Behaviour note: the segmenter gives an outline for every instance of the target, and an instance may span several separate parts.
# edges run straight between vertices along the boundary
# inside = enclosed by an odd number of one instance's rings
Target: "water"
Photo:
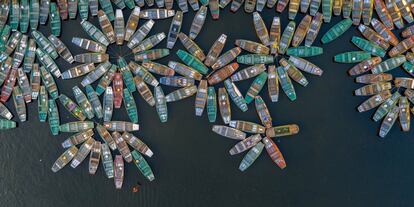
[[[300,127],[300,134],[275,140],[287,161],[287,168],[281,171],[264,152],[246,172],[239,172],[238,167],[243,155],[230,156],[227,151],[237,142],[219,136],[211,132],[211,126],[205,114],[200,119],[194,116],[194,97],[168,105],[169,115],[168,123],[161,124],[154,109],[150,107],[136,94],[141,130],[135,134],[146,142],[156,154],[147,160],[154,170],[156,181],[148,183],[133,164],[127,164],[123,190],[115,190],[113,180],[106,179],[101,164],[95,176],[88,175],[87,160],[76,169],[67,167],[55,174],[50,169],[54,161],[63,151],[59,144],[70,134],[62,134],[55,137],[50,134],[47,123],[39,123],[37,119],[37,103],[28,104],[29,122],[19,124],[19,129],[0,132],[0,199],[3,206],[107,206],[111,205],[126,206],[263,206],[369,206],[407,206],[413,202],[412,190],[414,168],[412,164],[413,150],[412,131],[408,133],[400,132],[397,123],[385,140],[381,140],[376,134],[380,125],[370,120],[373,111],[359,114],[355,107],[367,98],[352,96],[353,90],[359,87],[345,72],[353,65],[333,63],[333,56],[338,53],[357,49],[350,41],[353,34],[358,34],[353,26],[342,38],[324,46],[324,55],[307,59],[324,69],[323,77],[318,77],[306,74],[310,84],[305,88],[294,83],[299,98],[293,103],[283,94],[278,103],[271,103],[264,88],[262,95],[271,110],[274,125],[297,123]],[[196,41],[206,53],[219,35],[225,33],[229,38],[223,52],[232,48],[235,39],[241,38],[257,41],[252,22],[252,16],[243,12],[229,13],[229,5],[220,15],[220,21],[213,21],[209,15],[203,29]],[[78,20],[63,21],[62,39],[74,55],[85,52],[70,43],[72,36],[88,37],[81,28]],[[259,122],[252,103],[248,112],[242,113],[232,105],[233,118]],[[71,87],[81,82],[80,78],[72,80],[58,80],[59,90],[73,98]],[[167,33],[171,19],[157,21],[150,35],[163,31]],[[188,34],[194,13],[190,11],[184,15],[182,31]],[[275,14],[274,10],[265,9],[262,14],[268,26]],[[74,120],[63,108],[59,106],[62,124]],[[114,112],[114,120],[128,119],[123,107]],[[175,50],[183,48],[178,40],[176,46],[169,57],[157,62],[166,64],[170,58],[176,60]],[[339,18],[334,16],[332,23],[323,25],[318,40]],[[249,86],[250,80],[237,83],[243,95]],[[141,192],[133,194],[130,189],[137,182],[143,183]],[[63,72],[70,67],[60,57],[57,62]],[[283,28],[287,25],[287,10],[281,16]],[[49,27],[41,26],[42,33],[49,34]],[[303,15],[299,13],[296,19],[298,24]],[[166,47],[165,39],[157,48]],[[15,113],[10,100],[8,106]],[[93,23],[97,24],[97,18],[92,18]]]

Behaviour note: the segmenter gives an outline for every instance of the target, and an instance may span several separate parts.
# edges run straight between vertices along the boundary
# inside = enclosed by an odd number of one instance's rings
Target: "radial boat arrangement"
[[[360,112],[364,112],[372,109],[377,108],[372,118],[375,122],[381,122],[378,134],[381,138],[386,137],[398,118],[401,130],[405,132],[410,131],[410,113],[414,113],[414,109],[409,106],[414,103],[414,30],[414,26],[407,26],[413,21],[414,3],[402,0],[388,1],[375,0],[371,3],[374,7],[379,19],[370,17],[362,24],[358,25],[358,30],[361,36],[353,36],[351,42],[361,50],[347,52],[335,55],[334,61],[341,63],[358,63],[350,68],[348,72],[350,76],[357,76],[354,82],[364,85],[354,91],[354,96],[364,96],[369,97],[356,108]],[[409,76],[391,74],[400,68]],[[400,37],[395,35],[397,29]],[[352,17],[355,22],[354,15]]]

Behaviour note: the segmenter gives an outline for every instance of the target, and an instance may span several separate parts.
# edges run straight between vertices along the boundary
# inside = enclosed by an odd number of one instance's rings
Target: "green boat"
[[[155,178],[155,177],[152,170],[147,162],[144,158],[138,151],[134,150],[131,152],[133,160],[135,164],[140,171],[149,181],[153,181]]]

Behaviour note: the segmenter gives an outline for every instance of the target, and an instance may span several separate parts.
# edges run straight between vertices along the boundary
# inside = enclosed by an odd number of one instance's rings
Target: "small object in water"
[[[136,186],[135,184],[132,188],[132,192],[135,193],[139,192],[140,190],[141,185],[138,181],[136,184]]]

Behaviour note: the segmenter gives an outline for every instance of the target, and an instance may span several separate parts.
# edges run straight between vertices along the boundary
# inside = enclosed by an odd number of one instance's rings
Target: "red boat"
[[[119,108],[121,107],[123,98],[123,85],[122,74],[118,72],[116,72],[114,76],[113,83],[114,102],[114,107],[118,109]]]

